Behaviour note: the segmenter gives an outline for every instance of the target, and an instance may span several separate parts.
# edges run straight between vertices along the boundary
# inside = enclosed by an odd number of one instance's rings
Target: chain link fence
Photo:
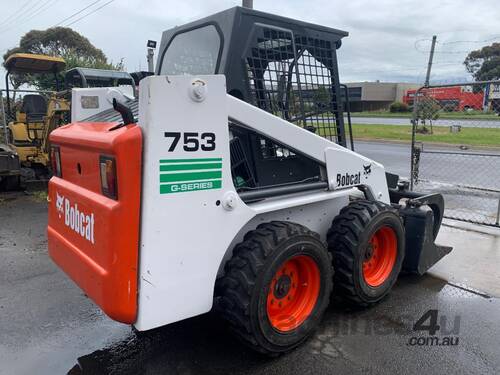
[[[411,185],[412,189],[429,193],[438,192],[444,195],[446,206],[445,217],[470,222],[500,227],[500,81],[483,82],[423,87],[417,90],[409,90],[405,96],[406,103],[412,106],[412,132]],[[476,147],[485,144],[490,148]],[[425,138],[432,139],[432,146]],[[443,144],[456,143],[453,147]],[[443,145],[438,145],[441,139]]]

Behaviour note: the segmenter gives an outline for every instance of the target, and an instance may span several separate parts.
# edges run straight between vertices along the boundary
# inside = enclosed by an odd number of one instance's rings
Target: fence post
[[[4,134],[4,140],[7,145],[9,143],[7,129],[6,117],[4,105],[3,96],[3,90],[0,90],[0,105],[2,113],[3,126]]]
[[[498,205],[496,220],[496,225],[499,226],[500,224],[500,198],[499,196]]]
[[[422,87],[415,91],[413,103],[412,120],[411,118],[412,128],[411,148],[410,163],[410,190],[413,190],[414,184],[414,177],[415,169],[414,171],[415,147],[416,136],[417,116],[418,97]]]

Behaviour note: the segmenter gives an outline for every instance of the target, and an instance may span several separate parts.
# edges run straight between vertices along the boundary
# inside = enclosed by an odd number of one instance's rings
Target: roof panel
[[[20,53],[15,53],[8,57],[5,63],[6,68],[10,72],[37,73],[59,72],[65,69],[66,65],[65,60],[62,58],[38,54]]]

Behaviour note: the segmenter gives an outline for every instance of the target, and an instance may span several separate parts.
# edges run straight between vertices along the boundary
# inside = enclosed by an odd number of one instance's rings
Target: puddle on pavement
[[[280,361],[267,359],[247,349],[233,339],[220,321],[212,313],[146,332],[133,332],[125,339],[110,346],[79,357],[68,373],[72,375],[82,374],[99,375],[114,373],[126,374],[156,372],[159,368],[164,373],[239,372],[244,368],[247,373],[253,368],[258,370],[264,361]],[[412,329],[415,322],[425,310],[439,307],[440,312],[461,311],[461,306],[468,305],[466,320],[472,315],[469,311],[482,311],[485,305],[494,300],[485,294],[462,285],[453,285],[441,279],[428,275],[422,277],[407,275],[401,277],[396,287],[390,296],[379,304],[367,309],[352,308],[334,299],[324,318],[322,325],[312,339],[295,352],[303,351],[312,357],[319,356],[328,360],[337,359],[347,359],[353,355],[349,345],[354,342],[365,342],[398,343],[414,333]],[[495,303],[495,311],[499,311],[500,304]]]
[[[149,331],[143,332],[132,331],[128,337],[107,347],[77,358],[75,365],[67,373],[73,375],[81,374],[92,375],[145,373],[150,366],[154,367],[156,363],[160,362],[159,368],[166,373],[206,373],[209,368],[230,368],[233,362],[244,368],[251,368],[255,364],[262,363],[262,357],[240,345],[232,338],[218,318],[211,313],[200,316]]]

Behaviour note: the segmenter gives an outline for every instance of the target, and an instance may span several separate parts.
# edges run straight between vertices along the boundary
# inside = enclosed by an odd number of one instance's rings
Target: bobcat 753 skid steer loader
[[[164,33],[156,75],[141,80],[138,101],[115,102],[115,108],[83,121],[61,127],[50,134],[57,167],[49,185],[49,249],[51,257],[111,318],[147,330],[210,311],[214,305],[242,340],[257,351],[271,354],[286,352],[303,342],[319,323],[328,304],[333,286],[345,299],[360,305],[372,305],[387,295],[401,270],[422,273],[452,249],[434,245],[443,214],[443,200],[440,195],[424,196],[406,191],[395,175],[387,174],[382,165],[347,149],[335,53],[344,32],[237,7]]]

